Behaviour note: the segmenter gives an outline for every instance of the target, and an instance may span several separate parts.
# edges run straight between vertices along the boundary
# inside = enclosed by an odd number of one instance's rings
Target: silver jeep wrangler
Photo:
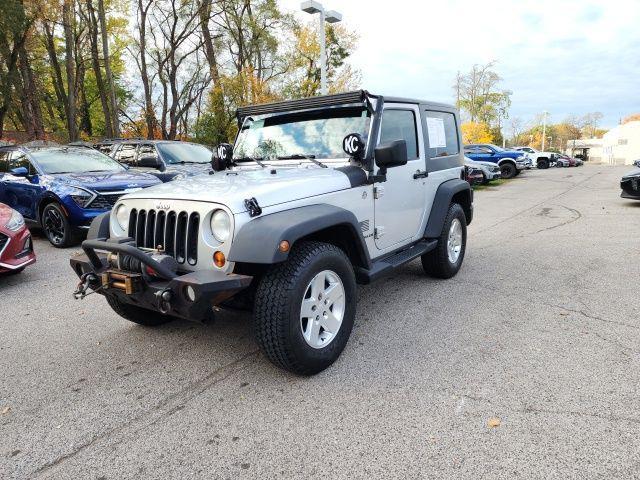
[[[202,321],[212,317],[213,307],[253,309],[257,341],[272,363],[298,374],[315,374],[335,362],[348,341],[356,313],[356,283],[367,284],[420,257],[426,274],[440,278],[452,278],[460,269],[465,253],[467,228],[473,215],[473,193],[464,177],[464,163],[458,114],[452,106],[417,100],[382,96],[361,91],[247,107],[237,110],[239,130],[234,146],[223,144],[216,149],[210,174],[167,183],[121,197],[111,212],[95,219],[81,254],[72,258],[70,264],[81,280],[75,296],[83,297],[89,289],[102,293],[113,310],[126,319],[151,327],[179,318]]]

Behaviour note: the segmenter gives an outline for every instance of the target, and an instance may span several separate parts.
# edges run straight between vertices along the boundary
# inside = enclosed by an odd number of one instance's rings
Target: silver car
[[[475,161],[465,156],[465,165],[482,171],[483,177],[482,184],[487,184],[491,181],[501,178],[501,172],[500,168],[496,163],[490,162],[479,161]]]

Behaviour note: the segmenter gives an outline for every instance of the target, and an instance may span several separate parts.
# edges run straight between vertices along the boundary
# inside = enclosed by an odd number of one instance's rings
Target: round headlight
[[[211,231],[216,240],[223,243],[229,238],[231,230],[231,220],[228,214],[223,210],[218,209],[212,214],[210,226],[211,227]]]
[[[116,209],[115,216],[117,223],[122,230],[126,230],[127,226],[128,226],[129,214],[128,208],[124,204],[120,204]]]

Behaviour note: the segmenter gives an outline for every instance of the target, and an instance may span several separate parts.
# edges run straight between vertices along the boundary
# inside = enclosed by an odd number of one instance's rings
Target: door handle
[[[426,170],[424,171],[417,170],[413,175],[413,179],[426,178],[428,177],[428,173]]]

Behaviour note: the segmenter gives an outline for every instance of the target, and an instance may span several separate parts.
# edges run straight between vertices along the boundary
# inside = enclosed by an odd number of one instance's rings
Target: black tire
[[[164,315],[157,312],[132,305],[122,302],[112,295],[106,295],[105,297],[109,305],[117,314],[126,319],[137,324],[149,327],[154,327],[162,325],[171,321],[176,320],[176,318],[168,315]]]
[[[59,204],[53,202],[46,205],[43,210],[41,216],[41,225],[46,237],[53,246],[57,248],[64,248],[78,244],[80,242],[82,233],[70,224],[67,215]]]
[[[482,179],[481,184],[484,185],[488,185],[490,183],[483,171],[482,175]]]
[[[537,167],[540,169],[548,169],[549,167],[549,161],[545,158],[541,158],[543,159],[539,159],[537,163]]]
[[[346,254],[339,248],[333,245],[314,241],[296,244],[285,262],[273,266],[262,278],[257,288],[254,309],[254,323],[257,342],[270,361],[279,367],[300,375],[313,375],[329,367],[339,356],[345,347],[352,329],[356,310],[356,283],[352,266]],[[318,274],[326,270],[333,272],[340,278],[344,290],[345,302],[342,322],[334,338],[324,347],[314,348],[308,344],[303,335],[301,313],[301,306],[311,280]]]
[[[449,208],[437,246],[434,250],[422,255],[421,259],[423,268],[426,274],[430,276],[443,279],[447,279],[455,276],[461,267],[465,255],[467,234],[466,225],[466,217],[463,209],[458,203],[452,203]],[[448,243],[451,226],[455,219],[459,220],[462,230],[462,243],[460,252],[456,261],[452,263],[448,254]]]
[[[515,164],[514,164],[510,162],[506,162],[500,165],[501,173],[501,177],[505,179],[510,179],[516,176],[517,172],[517,168],[516,168]]]

